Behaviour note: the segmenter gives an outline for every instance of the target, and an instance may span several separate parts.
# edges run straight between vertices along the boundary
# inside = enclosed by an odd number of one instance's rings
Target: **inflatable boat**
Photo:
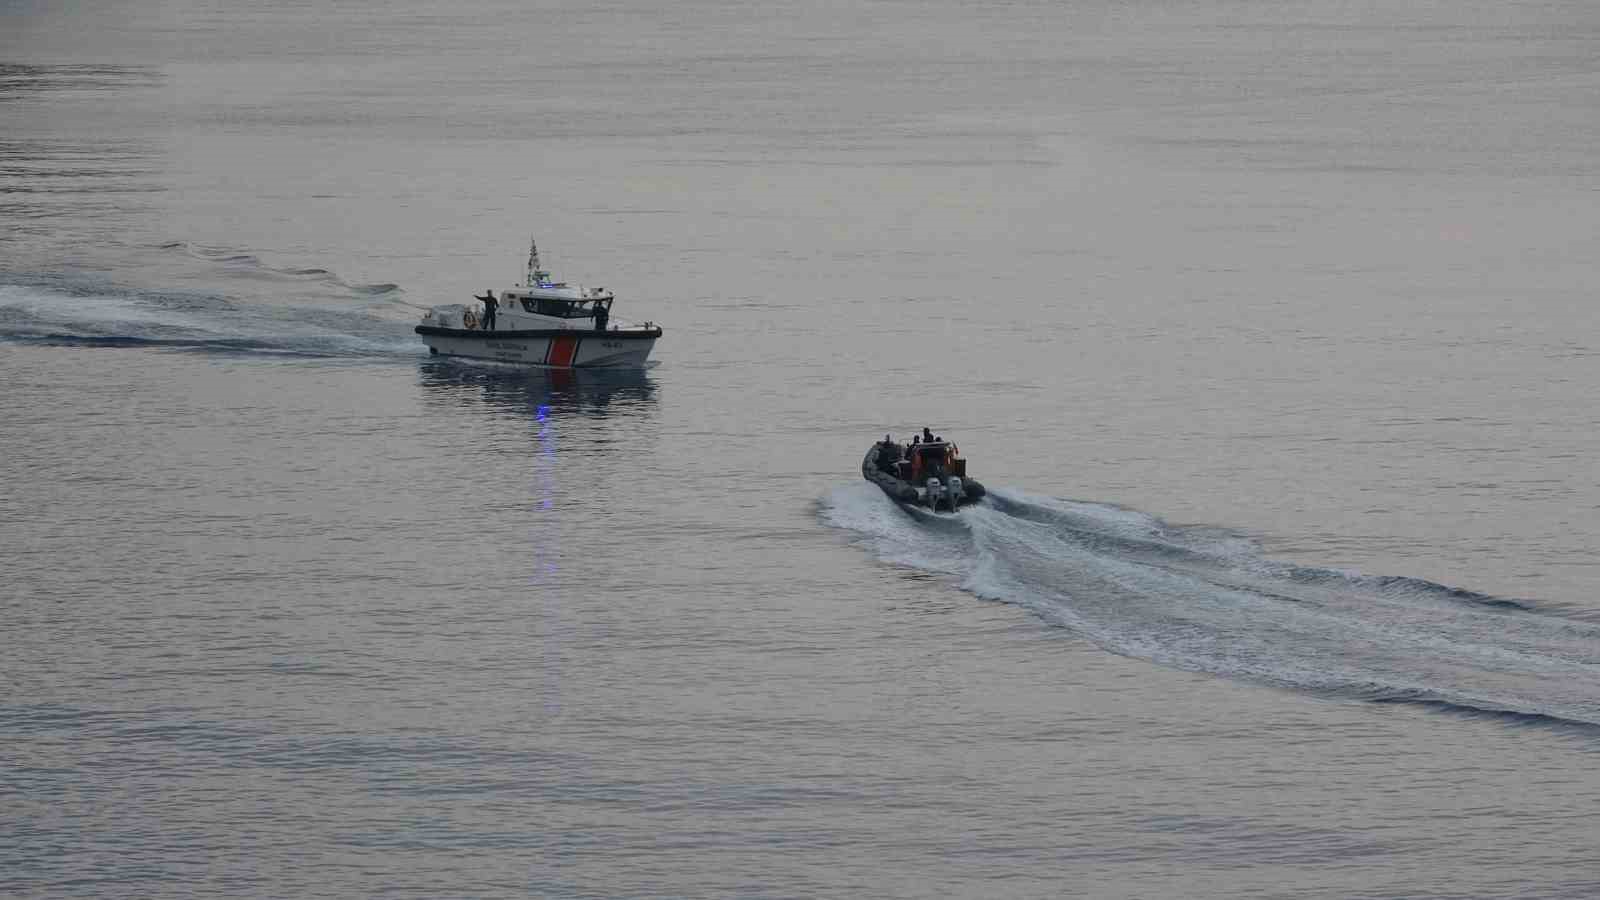
[[[925,429],[923,433],[931,439],[914,438],[911,444],[899,444],[888,438],[875,444],[868,451],[862,463],[863,476],[878,486],[890,497],[898,502],[937,511],[952,511],[981,499],[987,493],[981,484],[967,475],[965,461],[954,444],[934,437]]]

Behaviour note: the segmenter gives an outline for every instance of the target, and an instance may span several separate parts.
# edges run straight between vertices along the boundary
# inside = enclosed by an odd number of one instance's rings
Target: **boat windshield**
[[[557,298],[540,298],[524,297],[521,302],[524,310],[530,313],[559,318],[585,318],[594,316],[587,300],[572,300]]]

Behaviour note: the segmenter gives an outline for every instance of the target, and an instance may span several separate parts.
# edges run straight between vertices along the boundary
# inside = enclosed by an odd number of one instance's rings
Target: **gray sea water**
[[[1394,2],[634,2],[9,2],[0,4],[0,889],[5,897],[1592,897],[1600,895],[1600,481],[1600,315],[1600,7],[1585,0]],[[556,275],[615,290],[618,315],[665,325],[653,368],[631,374],[547,373],[430,358],[410,328],[423,309],[513,282],[533,234]],[[858,476],[869,442],[926,425],[958,442],[993,497],[953,518],[902,511]]]

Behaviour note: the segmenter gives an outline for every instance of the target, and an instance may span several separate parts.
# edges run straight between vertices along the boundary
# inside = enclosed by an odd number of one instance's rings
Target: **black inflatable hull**
[[[930,505],[923,491],[913,484],[889,474],[878,467],[879,446],[874,445],[867,453],[863,461],[862,470],[865,479],[877,485],[891,498],[901,503],[926,509],[950,509],[949,504],[942,503],[937,507]],[[976,479],[962,478],[963,495],[957,502],[957,507],[969,505],[982,499],[986,493],[985,489]]]

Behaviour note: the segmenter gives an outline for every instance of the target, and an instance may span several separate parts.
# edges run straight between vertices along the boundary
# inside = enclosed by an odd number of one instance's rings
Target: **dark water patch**
[[[147,159],[155,154],[155,147],[147,141],[114,137],[73,139],[53,138],[0,138],[0,160],[13,165],[24,165],[37,160],[52,160],[58,165],[68,164],[101,163],[114,160],[127,161]]]
[[[98,220],[128,217],[148,208],[144,196],[163,193],[167,188],[153,180],[158,171],[151,163],[157,151],[146,142],[92,137],[67,139],[0,139],[0,217],[21,222],[58,219]],[[45,238],[50,244],[70,237],[49,229],[22,228],[0,229],[0,240]]]
[[[1359,698],[1376,704],[1413,706],[1444,714],[1471,719],[1493,721],[1515,726],[1548,729],[1600,739],[1600,721],[1540,712],[1531,712],[1493,706],[1488,704],[1447,699],[1417,692],[1399,692]]]
[[[157,185],[35,186],[31,185],[10,185],[0,184],[0,194],[35,195],[127,194],[143,194],[164,192],[167,188]]]
[[[295,265],[285,266],[271,266],[258,254],[242,249],[207,246],[186,241],[174,241],[153,245],[154,249],[165,252],[183,254],[197,260],[219,265],[231,276],[291,282],[315,282],[338,288],[354,296],[371,297],[402,293],[401,287],[394,283],[352,284],[343,280],[335,272],[324,267]]]
[[[129,199],[90,201],[76,198],[70,202],[30,200],[24,201],[7,200],[0,203],[0,217],[14,222],[18,221],[39,222],[36,226],[10,228],[4,233],[0,233],[0,242],[24,234],[37,237],[55,238],[60,236],[58,220],[79,221],[94,218],[111,220],[124,216],[137,209],[148,208],[134,205]],[[136,196],[99,192],[104,197]]]
[[[137,168],[115,168],[88,166],[64,166],[58,165],[51,167],[32,165],[0,165],[0,179],[15,178],[40,179],[92,179],[112,177],[143,176],[150,176],[157,173],[149,169]]]
[[[96,709],[51,703],[38,703],[13,706],[0,706],[0,722],[5,722],[12,728],[25,729],[54,728],[58,727],[79,728],[114,719],[121,714],[112,710]]]
[[[1425,597],[1491,610],[1514,612],[1538,612],[1548,615],[1570,617],[1577,621],[1596,621],[1597,614],[1564,604],[1503,597],[1408,576],[1373,576],[1314,567],[1285,566],[1284,573],[1298,582],[1310,584],[1344,584],[1359,585],[1381,593],[1402,597],[1406,596]]]
[[[57,64],[53,65],[0,63],[0,101],[24,99],[35,94],[71,91],[109,91],[160,86],[164,78],[156,67],[100,64]]]
[[[469,359],[429,357],[419,367],[420,384],[432,398],[452,404],[480,403],[539,421],[547,417],[571,415],[602,417],[614,410],[633,412],[656,405],[657,385],[646,369],[545,369]]]
[[[267,341],[239,338],[210,337],[206,338],[164,338],[121,335],[100,335],[45,333],[36,335],[0,334],[0,340],[50,346],[123,349],[161,349],[225,355],[295,356],[321,359],[360,356],[388,356],[401,354],[358,353],[347,350],[323,349],[285,346]]]

